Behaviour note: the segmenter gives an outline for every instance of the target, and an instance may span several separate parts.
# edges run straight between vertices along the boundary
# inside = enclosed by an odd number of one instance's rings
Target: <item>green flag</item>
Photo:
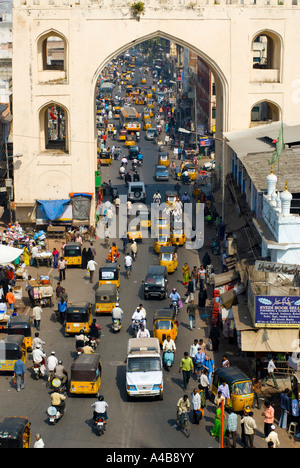
[[[276,148],[272,154],[271,159],[270,157],[269,163],[270,165],[274,164],[274,162],[278,160],[281,154],[284,149],[283,127],[283,123],[281,123],[281,127],[280,130],[279,135],[276,142]]]

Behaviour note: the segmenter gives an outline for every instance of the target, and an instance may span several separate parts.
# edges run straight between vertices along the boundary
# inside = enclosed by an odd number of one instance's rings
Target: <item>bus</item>
[[[125,129],[130,132],[141,131],[140,115],[134,107],[126,107],[126,106],[121,109],[120,117],[120,121],[121,127]]]
[[[103,82],[100,88],[100,98],[107,100],[111,100],[113,98],[113,94],[114,84],[109,82]]]

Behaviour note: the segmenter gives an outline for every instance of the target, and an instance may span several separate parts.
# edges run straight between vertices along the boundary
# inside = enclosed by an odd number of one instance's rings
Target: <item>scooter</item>
[[[119,332],[121,330],[122,324],[120,320],[121,319],[114,319],[112,323],[112,330],[115,332]]]
[[[211,246],[213,254],[215,255],[219,255],[221,251],[221,249],[219,241],[217,239],[213,239],[212,242]]]
[[[176,315],[177,315],[179,310],[179,306],[178,301],[172,301],[172,305],[173,309],[174,310]]]
[[[49,417],[49,424],[55,425],[54,424],[56,423],[63,417],[65,410],[59,409],[57,408],[59,407],[51,406],[47,409],[47,413]]]
[[[163,356],[163,362],[166,369],[167,370],[169,370],[169,366],[170,368],[173,364],[174,360],[174,351],[166,351]]]
[[[95,351],[97,347],[98,344],[96,338],[94,337],[89,337],[89,344],[92,348]]]
[[[139,320],[137,319],[133,321],[132,326],[133,329],[135,333],[136,336],[138,332],[138,331],[143,323],[143,320]]]
[[[84,346],[85,345],[84,340],[76,340],[75,345],[77,356],[77,357],[83,353],[82,349]]]

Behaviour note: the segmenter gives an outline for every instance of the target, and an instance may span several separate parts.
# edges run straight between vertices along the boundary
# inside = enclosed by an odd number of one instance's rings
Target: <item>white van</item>
[[[133,338],[128,341],[126,372],[126,387],[128,399],[132,397],[139,397],[158,396],[162,401],[163,397],[163,369],[160,351],[160,346],[158,338]]]
[[[128,200],[132,202],[139,202],[146,203],[146,190],[144,182],[129,182],[128,187]]]

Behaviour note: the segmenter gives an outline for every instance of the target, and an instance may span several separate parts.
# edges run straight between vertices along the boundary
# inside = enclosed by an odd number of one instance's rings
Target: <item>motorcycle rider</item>
[[[54,370],[54,378],[55,378],[59,379],[62,383],[63,387],[64,386],[67,384],[68,378],[68,373],[65,368],[64,369],[63,362],[60,360],[59,360],[57,365]]]
[[[65,409],[65,404],[66,396],[62,395],[59,390],[54,390],[51,395],[51,402],[52,406],[56,408],[61,414],[63,414]]]
[[[165,359],[165,353],[174,353],[175,356],[176,350],[176,346],[174,340],[171,339],[170,335],[167,335],[167,338],[164,340],[163,345],[163,361],[168,371],[169,369],[166,364]]]
[[[47,360],[47,364],[49,375],[53,374],[55,368],[58,363],[58,359],[56,358],[55,351],[52,351],[50,355]]]
[[[145,316],[140,306],[138,306],[132,316],[132,324],[134,327],[135,321],[141,322],[139,323],[144,323],[146,317]]]
[[[173,288],[169,296],[170,300],[170,304],[171,306],[173,302],[175,302],[180,303],[178,302],[182,299],[181,298],[179,294],[176,289],[177,288]]]
[[[123,314],[124,316],[123,310],[119,307],[119,303],[116,303],[115,307],[113,308],[111,312],[112,316],[112,322],[113,324],[114,320],[119,320],[120,323],[120,325],[123,318]]]
[[[130,250],[133,258],[135,259],[138,251],[138,247],[136,242],[134,238],[132,241],[131,247],[130,245]]]
[[[144,324],[142,323],[140,326],[139,331],[138,329],[137,336],[135,337],[140,338],[150,338],[150,334],[148,329],[146,329]]]
[[[46,373],[45,361],[46,355],[42,350],[41,347],[42,346],[38,344],[32,353],[33,364],[39,364],[40,366],[40,371],[42,376],[44,376]]]
[[[89,342],[89,338],[84,334],[84,330],[82,328],[80,331],[80,334],[75,336],[76,347],[76,349],[79,345],[80,347],[79,342],[81,342],[81,345],[84,345]]]
[[[108,405],[103,396],[101,394],[98,398],[98,401],[95,402],[90,406],[94,408],[93,416],[93,420],[96,421],[98,417],[103,417],[104,421],[106,422],[107,418],[108,420],[107,411]]]
[[[101,334],[102,327],[100,326],[96,323],[96,319],[93,319],[93,321],[90,328],[89,335],[91,338],[95,338],[97,341],[98,342],[101,340],[99,339]]]

